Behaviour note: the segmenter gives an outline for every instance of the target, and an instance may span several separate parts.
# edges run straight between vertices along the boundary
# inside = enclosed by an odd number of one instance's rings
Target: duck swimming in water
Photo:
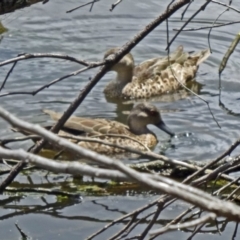
[[[209,48],[193,54],[183,51],[183,46],[179,46],[170,56],[153,58],[145,61],[136,66],[135,66],[133,57],[131,53],[126,54],[119,62],[112,67],[110,71],[115,71],[117,74],[116,79],[108,83],[104,90],[105,96],[112,98],[121,98],[128,99],[147,98],[157,96],[168,93],[173,93],[182,88],[181,84],[186,85],[190,81],[194,79],[200,64],[209,57],[210,53]],[[112,48],[106,52],[104,58],[105,58],[117,52],[119,48]]]
[[[146,151],[155,147],[158,142],[156,135],[152,131],[148,129],[147,125],[151,123],[171,136],[175,134],[166,126],[161,117],[159,110],[154,105],[146,103],[141,103],[134,106],[128,117],[126,125],[116,121],[98,118],[94,119],[74,116],[70,117],[62,129],[58,134],[83,147],[106,155],[110,155],[124,152],[124,149],[122,149],[106,145],[100,143],[83,141],[73,140],[72,136],[89,137],[95,139],[103,140],[107,142],[133,148],[137,150]],[[49,110],[43,110],[43,112],[49,115],[55,122],[61,118],[62,114]],[[62,149],[57,149],[50,144],[47,144],[46,148],[56,150],[60,150]],[[19,130],[17,130],[25,134],[32,134]]]

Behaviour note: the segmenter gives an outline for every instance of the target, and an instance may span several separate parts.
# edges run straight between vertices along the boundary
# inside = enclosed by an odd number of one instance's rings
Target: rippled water
[[[166,4],[155,0],[143,1],[123,1],[113,12],[109,12],[110,3],[101,1],[95,5],[91,13],[85,7],[67,15],[65,11],[77,6],[76,1],[67,1],[59,0],[50,2],[44,5],[40,4],[1,17],[3,24],[10,30],[5,34],[0,46],[0,61],[14,57],[21,53],[49,52],[67,54],[82,59],[93,61],[101,60],[106,49],[115,46],[120,46],[129,40],[147,24],[165,9]],[[239,30],[236,25],[213,29],[211,36],[211,45],[213,53],[209,59],[202,64],[198,72],[197,79],[203,86],[200,92],[200,96],[209,102],[212,112],[221,126],[221,130],[213,119],[205,103],[195,96],[174,96],[181,99],[174,102],[171,97],[155,99],[151,101],[163,111],[163,119],[171,129],[178,133],[191,132],[191,136],[173,139],[171,146],[164,152],[167,156],[183,160],[189,159],[196,160],[201,160],[213,158],[219,155],[229,147],[239,136],[239,117],[218,106],[218,66],[229,45]],[[31,122],[38,123],[49,121],[48,117],[41,112],[41,108],[48,108],[63,112],[97,70],[95,69],[63,81],[41,92],[35,96],[22,95],[5,97],[0,99],[1,105],[18,116]],[[52,80],[78,69],[79,65],[56,59],[45,58],[19,62],[7,83],[4,91],[33,90]],[[125,121],[125,116],[121,112],[127,108],[125,105],[107,102],[102,92],[105,85],[115,75],[109,72],[95,87],[74,114],[81,116],[103,117]],[[231,57],[222,75],[222,99],[226,107],[234,113],[240,113],[239,101],[240,95],[240,82],[239,77],[240,69],[239,46]],[[146,59],[166,54],[166,27],[165,22],[140,43],[132,52],[137,63]],[[182,32],[172,46],[171,51],[181,44],[189,51],[198,50],[208,47],[207,35],[209,30]],[[225,9],[213,4],[204,11],[200,13],[197,19],[201,22],[211,22]],[[180,28],[183,23],[179,20],[180,12],[173,16],[169,22],[169,29]],[[239,15],[231,11],[224,14],[219,21],[223,23],[238,19]],[[12,134],[5,123],[0,120],[0,132],[2,137]],[[187,13],[186,18],[190,16],[202,3],[194,3]],[[208,23],[193,22],[188,27],[197,27],[211,25]],[[1,68],[1,80],[2,82],[10,66]],[[166,140],[168,136],[156,129],[159,140]],[[112,201],[135,201],[135,199],[113,198]],[[156,148],[157,153],[163,150],[160,143]],[[69,211],[63,210],[69,215],[74,212],[74,208]],[[54,239],[42,235],[41,239]],[[240,8],[240,3],[234,2],[235,6]],[[171,30],[170,37],[174,36],[175,32]],[[55,223],[58,228],[63,222]],[[77,225],[75,231],[81,232]],[[100,224],[96,224],[96,230]],[[24,220],[30,219],[25,216]],[[88,232],[92,232],[91,227]]]

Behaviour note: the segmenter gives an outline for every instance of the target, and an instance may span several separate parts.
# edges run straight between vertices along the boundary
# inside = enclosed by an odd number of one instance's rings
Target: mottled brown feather
[[[161,95],[162,94],[175,92],[181,88],[181,83],[185,85],[190,81],[194,79],[200,63],[207,59],[210,54],[210,50],[203,50],[197,53],[191,54],[183,51],[183,46],[179,46],[176,51],[172,53],[169,57],[162,57],[150,59],[143,62],[136,66],[134,66],[134,61],[132,55],[129,53],[118,62],[111,70],[116,71],[117,73],[117,79],[108,83],[103,92],[109,97],[132,98],[130,99],[139,98],[147,98]],[[108,51],[105,55],[106,57],[116,52],[117,48]]]
[[[161,124],[165,125],[157,108],[149,103],[142,103],[135,106],[130,113],[128,120],[128,126],[119,122],[105,119],[96,119],[77,117],[74,116],[69,118],[62,129],[59,134],[70,139],[73,136],[89,137],[95,139],[100,139],[110,143],[116,144],[127,147],[131,147],[140,150],[147,150],[148,148],[153,149],[158,142],[156,135],[147,128],[147,124],[153,124],[162,129],[165,131],[162,127],[159,127]],[[122,149],[116,148],[99,143],[90,142],[74,140],[69,140],[81,146],[103,154],[111,155],[126,152]],[[59,120],[63,114],[48,110],[43,110],[43,112],[49,115],[55,121]],[[47,149],[62,150],[58,147],[54,146],[49,143],[46,147]],[[28,135],[32,133],[21,130],[17,130],[24,134]],[[112,135],[118,135],[116,136],[110,136]]]
[[[75,140],[71,139],[72,136],[87,137],[98,140],[103,140],[107,142],[144,151],[148,150],[148,148],[153,149],[158,142],[156,135],[147,128],[147,124],[153,124],[165,131],[171,135],[173,134],[169,129],[166,131],[166,127],[157,108],[153,105],[146,103],[140,103],[133,108],[130,113],[128,119],[128,126],[119,122],[105,119],[95,118],[97,119],[79,117],[71,116],[58,134],[67,138],[71,141],[85,148],[107,155],[117,156],[115,154],[126,155],[125,150],[98,143]],[[43,110],[43,112],[49,115],[55,121],[59,120],[63,114],[48,110]],[[58,146],[48,143],[45,148],[57,151],[63,150]],[[81,158],[81,156],[74,156],[66,150],[64,152],[73,159]],[[26,135],[32,134],[21,129],[14,129]],[[48,126],[47,130],[52,126]],[[165,127],[161,127],[163,124]],[[112,135],[118,135],[116,136],[110,136]]]

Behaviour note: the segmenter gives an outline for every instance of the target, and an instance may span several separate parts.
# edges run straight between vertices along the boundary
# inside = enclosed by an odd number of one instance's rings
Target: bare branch
[[[111,8],[108,10],[113,11],[116,6],[122,2],[122,0],[118,0],[113,4],[112,4]]]
[[[85,4],[83,4],[70,10],[66,11],[66,13],[70,13],[78,9],[86,6],[91,4],[92,5],[96,2],[101,1],[99,0],[94,0]],[[91,7],[90,10],[91,12]]]
[[[197,226],[201,224],[206,223],[210,221],[212,221],[216,219],[216,215],[212,213],[210,213],[202,217],[195,220],[194,220],[180,224],[173,225],[169,225],[160,229],[156,230],[152,230],[149,234],[150,234],[150,236],[163,234],[164,233],[168,231],[171,231],[179,229],[183,229]]]
[[[110,159],[110,158],[98,154],[89,150],[83,148],[73,143],[61,138],[54,134],[37,125],[30,124],[15,117],[4,109],[0,108],[0,116],[11,124],[16,127],[21,128],[39,135],[48,141],[53,142],[69,150],[81,155],[86,158],[88,158],[96,162],[104,164],[113,169],[112,171],[121,171],[122,176],[126,175],[128,177],[146,186],[159,190],[193,204],[203,209],[214,213],[218,216],[222,216],[228,218],[229,220],[240,221],[240,208],[236,205],[230,202],[222,201],[196,188],[185,185],[159,175],[152,175],[154,179],[147,177],[147,175],[139,173],[131,169],[119,161]],[[7,158],[21,158],[22,161],[36,161],[36,159],[40,159],[39,163],[43,168],[45,164],[50,163],[50,160],[44,159],[41,157],[28,153],[22,150],[9,150],[0,148],[1,151],[0,156]],[[62,171],[69,171],[69,162]],[[76,166],[71,170],[76,172]],[[53,166],[57,164],[56,162],[52,161]],[[46,162],[43,164],[43,159]],[[62,167],[62,164],[58,165]]]

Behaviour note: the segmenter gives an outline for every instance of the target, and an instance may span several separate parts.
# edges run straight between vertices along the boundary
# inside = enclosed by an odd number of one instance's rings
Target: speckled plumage
[[[210,54],[209,50],[203,50],[193,55],[183,51],[183,46],[179,46],[176,51],[172,53],[169,57],[162,57],[150,59],[143,62],[136,66],[135,67],[133,57],[130,53],[124,56],[117,64],[113,66],[111,70],[117,72],[117,78],[106,85],[104,92],[107,97],[118,98],[128,98],[132,99],[143,98],[147,98],[161,95],[162,94],[175,92],[181,88],[180,82],[185,85],[189,81],[194,79],[200,63],[207,59]],[[105,53],[105,58],[117,51],[117,49],[111,49]],[[171,67],[169,67],[169,62],[171,63]],[[178,78],[178,81],[174,78]]]
[[[130,113],[128,120],[128,126],[119,122],[105,119],[96,119],[77,117],[73,116],[66,122],[59,134],[60,135],[70,139],[71,136],[92,137],[90,138],[103,140],[107,142],[127,147],[131,147],[140,150],[145,150],[154,148],[158,142],[156,135],[147,128],[148,123],[156,126],[171,135],[174,135],[165,125],[157,108],[150,104],[142,103],[135,106]],[[124,152],[124,149],[116,148],[99,143],[89,142],[84,141],[70,140],[70,141],[74,142],[83,147],[103,154],[110,155]],[[54,120],[57,121],[63,114],[48,110],[42,110]],[[57,150],[54,146],[48,145],[46,148]],[[25,134],[31,134],[22,131]],[[117,136],[110,136],[115,135]]]

